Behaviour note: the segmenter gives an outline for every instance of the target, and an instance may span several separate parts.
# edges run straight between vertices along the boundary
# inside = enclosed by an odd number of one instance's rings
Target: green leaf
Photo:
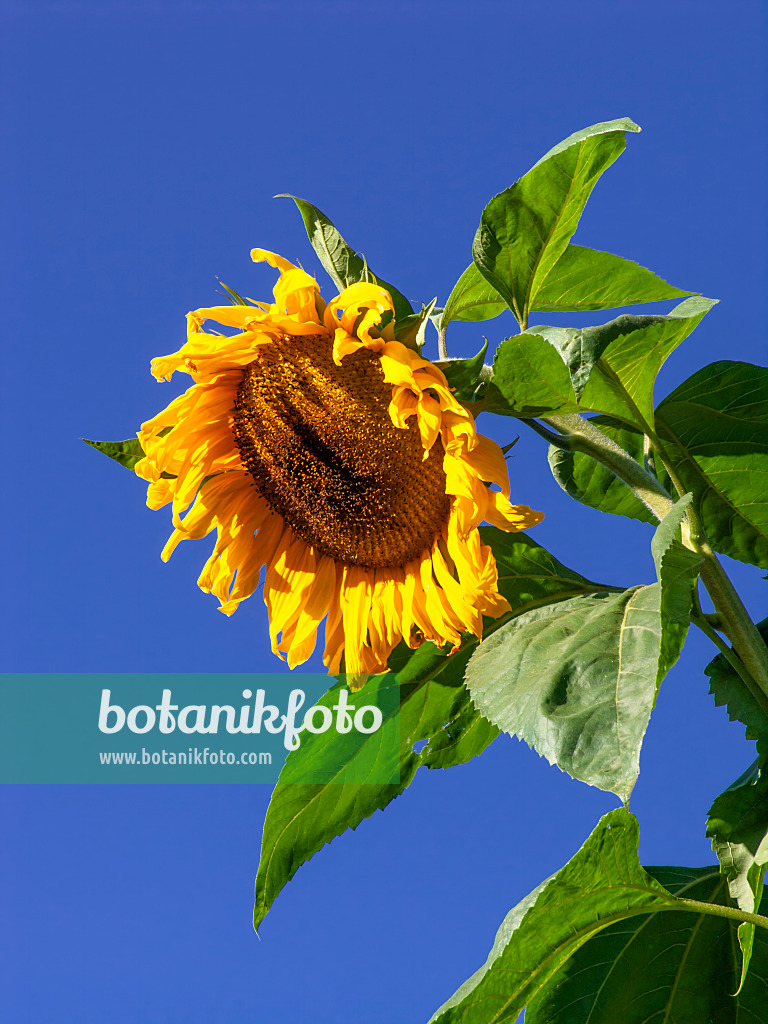
[[[255,925],[259,926],[280,891],[300,867],[326,843],[384,807],[406,789],[419,767],[444,768],[467,762],[487,747],[498,734],[498,729],[479,714],[461,680],[470,654],[478,645],[475,637],[467,637],[458,653],[448,656],[427,642],[413,652],[402,642],[389,660],[393,675],[372,681],[355,696],[360,702],[371,686],[400,686],[399,712],[387,715],[382,730],[399,729],[399,783],[389,784],[348,782],[389,769],[378,761],[384,748],[379,733],[362,738],[359,750],[350,751],[349,741],[330,733],[306,738],[299,749],[290,753],[273,795],[266,817],[256,886]],[[524,534],[507,534],[488,526],[481,530],[483,542],[492,545],[497,563],[500,590],[514,610],[526,610],[546,602],[604,589],[565,567]],[[317,761],[331,766],[327,784],[295,782],[315,770]],[[486,621],[486,635],[499,627],[506,618]],[[334,703],[336,693],[333,688],[320,703]],[[427,740],[418,752],[413,747]]]
[[[279,892],[301,866],[329,841],[386,806],[408,787],[419,766],[441,768],[463,763],[482,751],[499,733],[474,710],[461,680],[469,651],[447,657],[430,644],[423,644],[397,675],[376,678],[354,695],[360,704],[375,703],[368,695],[381,686],[400,687],[400,700],[384,718],[382,730],[361,738],[357,749],[351,749],[348,738],[331,732],[305,738],[298,750],[290,752],[272,795],[265,821],[256,885],[254,923],[257,930]],[[393,745],[385,740],[398,731],[396,783],[360,782],[367,777],[391,777],[391,766],[380,762]],[[318,764],[327,771],[327,782],[306,784],[300,780],[310,773],[316,776]],[[336,699],[338,684],[319,703],[332,706]],[[414,747],[426,740],[427,744],[417,751]]]
[[[661,625],[661,639],[657,678],[657,687],[678,658],[683,647],[689,626],[692,607],[694,582],[703,563],[703,557],[683,546],[679,537],[680,527],[692,498],[688,493],[677,502],[659,525],[653,537],[651,548],[661,589],[660,615]]]
[[[710,679],[710,693],[714,695],[716,707],[725,705],[730,721],[740,721],[746,728],[746,739],[757,741],[757,751],[762,763],[768,763],[768,714],[721,652],[706,666],[705,673]],[[768,646],[768,617],[757,624],[758,630]]]
[[[512,910],[500,927],[486,963],[431,1017],[431,1024],[512,1024],[530,999],[547,983],[564,963],[569,962],[579,948],[602,929],[652,910],[662,910],[674,905],[675,898],[640,866],[637,855],[638,829],[636,818],[623,808],[604,815],[588,839],[567,864]],[[627,1024],[624,1018],[617,1016],[612,1024]]]
[[[144,457],[144,452],[137,438],[133,437],[122,441],[110,442],[81,439],[87,444],[130,470]]]
[[[527,418],[556,413],[603,413],[641,431],[653,428],[653,387],[656,375],[668,356],[692,331],[715,301],[700,297],[685,300],[667,316],[641,316],[623,315],[607,324],[583,329],[537,326],[502,342],[496,354],[493,378],[486,397],[486,408],[490,411]],[[503,402],[493,401],[497,390]],[[547,354],[544,342],[553,349]]]
[[[677,535],[691,496],[686,496],[673,507],[654,535],[652,550],[659,583],[625,591],[599,592],[597,584],[577,598],[561,592],[554,604],[552,589],[539,590],[521,580],[524,563],[524,548],[514,560],[516,593],[506,594],[507,569],[501,542],[494,545],[501,588],[517,615],[497,627],[470,659],[464,679],[480,712],[502,729],[525,740],[541,754],[577,779],[613,792],[626,801],[638,775],[640,747],[661,680],[679,656],[689,626],[693,584],[702,560],[680,544]],[[552,577],[562,574],[566,590],[571,586],[565,567],[552,565]],[[551,555],[531,549],[534,566]],[[519,544],[518,535],[509,535],[507,545]]]
[[[640,130],[631,120],[622,119],[595,125],[576,133],[553,148],[526,174],[509,188],[492,199],[484,209],[473,246],[473,259],[481,273],[508,304],[522,324],[526,322],[532,299],[562,255],[575,230],[587,199],[598,178],[625,148],[625,132]]]
[[[580,411],[568,370],[562,358],[547,339],[530,331],[504,340],[497,350],[493,366],[493,375],[485,394],[484,410],[522,418],[532,418],[557,412],[576,412]]]
[[[483,276],[473,262],[463,273],[449,295],[441,317],[441,327],[445,328],[453,320],[474,322],[493,319],[509,308],[493,287]]]
[[[473,357],[466,359],[453,359],[440,361],[435,363],[444,374],[449,385],[455,392],[455,396],[461,400],[472,401],[480,383],[484,365],[484,359],[488,346],[487,340],[481,350]]]
[[[603,594],[611,590],[622,594],[621,589],[590,581],[561,563],[548,551],[529,537],[526,533],[505,533],[493,527],[481,527],[479,531],[483,542],[491,546],[497,566],[499,590],[510,604],[513,616],[559,601],[563,601],[580,595]],[[508,615],[492,621],[486,635],[496,632],[512,616]]]
[[[560,354],[568,369],[582,411],[592,411],[615,416],[641,429],[646,425],[653,426],[653,389],[656,376],[666,359],[693,330],[716,301],[700,297],[685,300],[667,316],[643,316],[623,315],[603,325],[581,329],[535,327],[535,333],[548,339]]]
[[[565,451],[550,445],[548,456],[550,468],[556,481],[570,496],[584,504],[600,511],[632,518],[655,525],[657,521],[653,514],[625,483],[604,466],[584,453]],[[642,465],[644,453],[644,436],[641,432],[608,417],[596,416],[589,420]],[[670,491],[674,490],[662,465],[656,460],[656,472],[660,482]]]
[[[768,985],[768,931],[758,929],[752,973],[738,996],[733,996],[739,983],[740,966],[735,922],[705,914],[687,911],[669,911],[633,917],[607,927],[574,953],[526,1007],[526,1024],[689,1024],[760,1024],[765,1020],[766,992]],[[677,897],[727,905],[727,885],[715,866],[699,868],[647,867],[646,872]],[[764,901],[762,913],[768,912],[768,900]]]
[[[421,311],[405,317],[396,322],[394,331],[396,340],[418,352],[425,342],[425,335],[427,323],[431,319],[436,303],[436,297],[426,306],[422,305]]]
[[[657,429],[684,487],[693,492],[710,544],[718,551],[740,561],[768,568],[768,401],[768,368],[741,362],[719,361],[700,369],[661,402],[657,410]]]
[[[599,310],[684,297],[695,294],[672,286],[649,270],[634,262],[610,253],[570,244],[545,279],[541,281],[531,299],[531,310],[542,312],[561,312]]]
[[[617,593],[602,593],[574,598],[526,612],[496,630],[472,656],[464,679],[480,712],[505,731],[518,736],[573,777],[627,799],[638,776],[640,747],[655,699],[661,640],[660,607],[662,588],[658,583]]]
[[[352,284],[365,280],[377,283],[389,292],[394,304],[396,321],[412,315],[414,311],[406,298],[398,290],[370,271],[365,262],[346,242],[327,216],[309,202],[288,194],[282,194],[276,198],[289,198],[293,199],[302,217],[308,237],[324,268],[340,291]]]
[[[709,812],[706,833],[719,860],[722,873],[727,877],[730,896],[744,912],[753,913],[760,904],[768,856],[768,775],[760,770],[757,761],[727,790],[716,798]],[[744,921],[738,928],[738,938],[742,953],[742,965],[739,992],[744,985],[754,947],[755,925]]]
[[[637,263],[606,252],[569,244],[546,278],[531,297],[530,310],[538,312],[562,312],[599,310],[684,297],[695,293],[676,288]],[[448,298],[440,323],[445,328],[450,321],[481,321],[493,319],[509,308],[504,300],[473,263],[462,274]]]
[[[751,364],[723,361],[704,367],[659,404],[655,412],[656,429],[679,479],[692,493],[709,542],[716,551],[745,562],[768,568],[768,494],[760,482],[768,473],[768,370]],[[654,523],[654,517],[624,483],[585,454],[565,452],[552,448],[548,455],[554,478],[572,497],[596,509]],[[592,421],[630,455],[643,464],[643,432],[609,417],[598,416]],[[674,489],[658,457],[655,470],[662,484],[670,491]]]

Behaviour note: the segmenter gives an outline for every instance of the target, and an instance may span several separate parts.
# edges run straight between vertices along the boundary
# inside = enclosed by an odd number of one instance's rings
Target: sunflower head
[[[537,524],[543,515],[511,502],[504,455],[495,443],[477,433],[473,417],[455,397],[440,369],[394,338],[394,304],[389,291],[373,283],[354,283],[325,305],[314,278],[276,254],[255,248],[251,256],[280,270],[273,302],[202,308],[188,314],[188,340],[177,353],[152,360],[153,376],[168,381],[177,370],[192,376],[193,386],[142,427],[138,437],[145,455],[134,468],[149,483],[148,504],[153,509],[171,503],[174,530],[162,554],[166,560],[180,540],[217,533],[215,545],[198,582],[229,615],[256,589],[262,576],[273,650],[293,667],[306,661],[315,647],[318,626],[325,619],[325,664],[336,673],[343,662],[352,682],[386,669],[387,658],[401,638],[413,648],[425,640],[455,648],[466,631],[482,637],[482,615],[499,616],[509,607],[498,591],[493,552],[481,542],[477,527],[484,521],[509,532]],[[230,333],[206,332],[212,320]]]

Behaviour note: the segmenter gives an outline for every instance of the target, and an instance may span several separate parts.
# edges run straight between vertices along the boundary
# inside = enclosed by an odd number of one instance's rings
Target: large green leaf
[[[768,472],[767,369],[749,364],[722,362],[704,368],[659,404],[655,414],[656,426],[678,478],[693,494],[710,544],[715,550],[736,559],[768,568],[768,499],[761,481]],[[653,515],[623,482],[586,454],[550,448],[549,463],[556,481],[575,499],[598,510],[654,523]],[[643,432],[609,417],[597,416],[591,421],[641,464],[643,460]],[[669,492],[674,489],[659,458],[655,457],[656,473]],[[728,404],[722,413],[710,406],[720,400]]]
[[[519,322],[526,322],[532,298],[545,281],[569,243],[591,191],[600,176],[625,148],[625,132],[640,130],[633,122],[625,118],[592,126],[574,134],[549,151],[531,170],[509,188],[492,199],[484,209],[473,246],[473,259],[481,273],[514,312]]]
[[[760,904],[768,859],[768,775],[760,769],[757,761],[730,788],[716,798],[709,812],[706,833],[720,862],[721,870],[727,879],[730,896],[744,912],[753,913]],[[741,989],[745,980],[754,948],[755,924],[745,921],[738,927],[738,937],[742,952]]]
[[[694,293],[676,288],[639,264],[610,253],[570,244],[545,279],[541,281],[531,299],[531,311],[562,312],[613,309],[625,306],[684,297]]]
[[[569,244],[553,268],[530,299],[530,311],[548,312],[592,311],[684,297],[693,294],[670,285],[652,272],[634,262],[606,252]],[[449,296],[440,322],[443,327],[453,320],[478,321],[493,319],[510,307],[473,263],[464,271]]]
[[[641,431],[653,428],[653,387],[656,375],[666,359],[696,326],[715,301],[701,297],[688,298],[667,316],[640,316],[624,315],[604,325],[582,329],[538,326],[502,342],[497,352],[486,407],[491,411],[527,418],[559,413],[603,413]],[[503,403],[494,402],[495,389],[501,395]],[[553,348],[548,354],[544,342]]]
[[[498,727],[525,740],[550,762],[582,781],[610,791],[627,800],[638,775],[640,748],[661,679],[678,658],[688,627],[694,579],[701,560],[684,550],[676,537],[689,498],[677,504],[656,531],[652,548],[659,582],[622,591],[593,593],[553,603],[543,594],[538,607],[518,615],[502,625],[472,654],[464,679],[479,710]]]
[[[524,739],[542,755],[577,779],[615,793],[626,801],[637,778],[641,743],[655,699],[661,636],[660,613],[661,588],[659,583],[616,593],[579,597],[526,612],[500,628],[472,655],[465,677],[474,701],[483,714],[505,731]]]
[[[565,866],[514,908],[503,922],[487,960],[431,1018],[431,1024],[513,1024],[519,1013],[581,946],[606,927],[648,912],[666,909],[675,904],[675,898],[642,868],[637,857],[638,829],[635,817],[621,808],[604,815],[582,847]],[[618,1016],[612,1024],[626,1023]]]
[[[741,362],[718,361],[700,369],[661,402],[657,410],[657,429],[662,440],[668,442],[669,453],[684,487],[692,492],[699,508],[710,544],[717,550],[735,559],[768,568],[768,381],[768,368]]]
[[[290,753],[275,787],[265,820],[255,891],[254,925],[257,929],[281,890],[303,863],[334,838],[386,806],[409,785],[419,765],[445,767],[471,759],[497,737],[498,731],[473,710],[461,680],[468,652],[447,658],[429,644],[416,653],[405,672],[389,678],[385,685],[400,688],[399,701],[385,718],[381,731],[362,737],[356,749],[351,747],[347,737],[331,732],[305,738],[299,749]],[[371,778],[392,777],[391,766],[380,762],[392,750],[391,733],[399,731],[395,782],[365,782],[367,769]],[[327,781],[308,784],[300,781],[310,773],[316,777],[321,766],[327,766]],[[361,704],[373,702],[367,698],[368,688],[383,685],[378,678],[354,695]],[[337,685],[319,703],[331,705],[336,699]],[[434,753],[429,742],[418,751],[413,747],[434,738]]]
[[[365,280],[376,282],[390,293],[395,307],[395,319],[400,320],[413,314],[413,309],[407,299],[395,288],[381,278],[371,272],[366,263],[348,244],[327,216],[311,203],[288,194],[281,194],[279,198],[292,198],[296,204],[302,217],[308,237],[324,268],[340,291],[352,284]]]
[[[426,642],[414,653],[401,643],[389,661],[394,675],[370,682],[356,697],[362,704],[369,687],[399,686],[399,708],[388,715],[383,730],[398,730],[399,782],[358,784],[360,778],[389,775],[389,766],[380,762],[393,745],[382,744],[379,733],[360,738],[359,748],[350,747],[349,739],[329,733],[305,738],[299,749],[290,753],[273,795],[266,817],[256,887],[255,923],[257,928],[284,885],[326,843],[389,804],[410,784],[418,767],[444,768],[466,762],[479,753],[498,735],[498,729],[479,714],[461,681],[471,652],[479,645],[474,637],[467,637],[458,653],[448,656]],[[493,546],[499,574],[499,588],[514,610],[503,618],[486,621],[486,632],[490,634],[514,614],[550,602],[605,589],[566,568],[524,534],[509,535],[490,527],[482,529],[483,540]],[[298,781],[324,765],[328,766],[328,782],[307,784]],[[331,706],[335,700],[335,689],[322,699]]]
[[[132,470],[139,461],[144,458],[144,452],[137,438],[133,437],[122,441],[110,442],[81,439],[87,444],[127,468]]]
[[[476,322],[493,319],[509,308],[507,303],[501,298],[496,290],[485,278],[473,263],[463,273],[450,293],[441,317],[441,325],[444,329],[453,320]]]
[[[492,547],[498,571],[498,588],[512,608],[512,616],[516,616],[539,607],[582,595],[601,593],[613,590],[618,594],[622,590],[590,581],[562,564],[554,556],[525,533],[505,533],[493,527],[480,527],[482,541]],[[512,617],[508,615],[492,622],[486,634],[496,631]]]
[[[753,971],[737,997],[732,996],[738,987],[741,967],[736,938],[736,923],[706,914],[684,911],[667,910],[620,921],[604,929],[578,949],[526,1007],[525,1024],[702,1024],[762,1024],[766,1019],[768,980],[768,931],[760,929],[755,942]],[[728,900],[725,878],[714,868],[648,867],[646,872],[677,897],[726,905]],[[764,901],[762,913],[768,912],[768,900]]]
[[[528,419],[555,413],[576,412],[580,410],[568,370],[561,356],[547,338],[537,334],[535,328],[531,331],[508,338],[499,345],[494,359],[493,375],[485,394],[484,409],[491,412]]]
[[[653,427],[653,389],[656,376],[666,359],[693,330],[716,301],[699,296],[687,299],[666,316],[645,316],[623,315],[603,325],[581,329],[535,327],[536,333],[547,338],[561,355],[568,369],[582,411],[592,411],[614,416],[641,428],[646,424]]]

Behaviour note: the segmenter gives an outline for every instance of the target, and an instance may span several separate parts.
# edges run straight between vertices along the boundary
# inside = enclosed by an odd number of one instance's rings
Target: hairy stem
[[[762,710],[768,715],[768,696],[759,686],[748,671],[736,653],[718,634],[708,621],[706,616],[699,611],[694,611],[691,617],[691,622],[699,628],[711,641],[718,649],[749,690]]]
[[[438,351],[440,360],[447,360],[448,358],[446,340],[447,327],[442,327],[438,329]]]
[[[700,521],[693,508],[688,506],[688,523],[684,522],[683,540],[685,544],[704,556],[700,576],[712,600],[723,632],[731,642],[735,656],[745,673],[738,672],[763,707],[768,701],[768,650],[735,589],[705,537]],[[628,485],[660,522],[674,505],[673,499],[653,474],[644,468],[593,423],[576,414],[541,417],[545,422],[560,432],[554,433],[532,419],[523,421],[560,449],[583,452],[602,464]]]
[[[554,445],[573,451],[579,451],[594,458],[627,484],[660,522],[670,510],[674,503],[671,497],[656,477],[641,466],[625,451],[594,424],[577,414],[542,417],[544,421],[560,431],[560,435],[547,432],[548,438]]]
[[[768,917],[758,914],[751,913],[718,904],[714,904],[677,897],[677,902],[683,904],[691,910],[710,915],[733,920],[743,923],[750,923],[759,927],[768,929]]]
[[[705,543],[702,547],[705,559],[701,569],[701,580],[709,593],[722,624],[722,630],[731,642],[733,649],[749,675],[762,693],[763,707],[768,700],[768,649],[729,578],[709,545]]]

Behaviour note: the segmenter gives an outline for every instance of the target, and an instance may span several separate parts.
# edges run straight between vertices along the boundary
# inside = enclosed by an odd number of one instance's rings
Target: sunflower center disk
[[[319,336],[286,337],[260,349],[258,358],[246,367],[235,405],[234,434],[242,462],[272,510],[282,516],[298,536],[336,560],[368,568],[402,566],[430,547],[448,520],[450,503],[446,494],[442,444],[439,437],[425,461],[415,414],[408,419],[408,429],[394,427],[388,414],[392,386],[385,383],[377,355],[363,349],[344,357],[341,368],[333,363],[331,338]]]

